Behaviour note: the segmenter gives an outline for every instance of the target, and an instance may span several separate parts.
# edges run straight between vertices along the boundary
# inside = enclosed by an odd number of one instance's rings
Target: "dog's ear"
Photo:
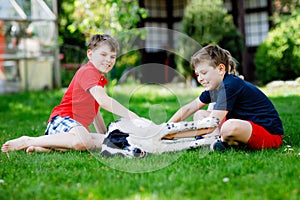
[[[118,148],[123,149],[130,146],[130,145],[127,140],[126,138],[130,135],[128,133],[124,133],[122,132],[118,129],[116,129],[109,133],[110,134],[106,137],[104,142],[107,144],[108,144],[108,142],[112,144],[114,146]]]

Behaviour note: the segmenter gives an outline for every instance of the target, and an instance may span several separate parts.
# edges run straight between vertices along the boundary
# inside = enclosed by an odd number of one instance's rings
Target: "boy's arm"
[[[129,110],[114,99],[109,96],[108,96],[103,87],[99,86],[93,86],[93,87],[89,89],[89,90],[91,94],[99,104],[102,108],[108,111],[121,117],[130,118],[138,118],[138,116],[136,114]]]
[[[100,133],[105,134],[107,131],[102,115],[100,111],[99,111],[95,117],[94,120],[94,125],[97,132],[98,133]]]
[[[198,97],[196,99],[180,108],[169,120],[169,122],[177,122],[185,120],[187,118],[193,114],[197,111],[205,106],[207,104],[202,103]]]

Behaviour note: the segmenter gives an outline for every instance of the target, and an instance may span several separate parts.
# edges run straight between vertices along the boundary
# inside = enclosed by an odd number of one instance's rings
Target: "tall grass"
[[[276,106],[283,121],[285,132],[284,143],[281,148],[255,152],[247,151],[230,151],[225,153],[209,152],[206,148],[159,155],[150,155],[144,159],[106,158],[101,158],[97,152],[80,152],[72,151],[64,153],[56,152],[48,154],[44,153],[27,155],[24,151],[0,154],[0,199],[118,199],[243,199],[299,199],[300,193],[299,185],[300,181],[300,122],[300,88],[278,88],[270,90],[266,88],[262,88]],[[42,135],[52,108],[60,102],[63,92],[55,91],[25,93],[5,95],[0,95],[0,145],[10,139],[24,135],[37,136]],[[123,103],[138,114],[159,123],[166,121],[181,106],[197,97],[203,88],[186,89],[176,86],[165,86],[139,85],[137,86],[119,86],[115,88],[111,95]],[[105,122],[114,121],[117,117],[103,111]]]

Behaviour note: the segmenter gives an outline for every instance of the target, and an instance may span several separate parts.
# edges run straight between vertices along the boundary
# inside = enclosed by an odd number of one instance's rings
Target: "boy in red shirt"
[[[106,110],[121,117],[134,118],[139,118],[136,114],[127,109],[114,99],[108,96],[104,89],[107,81],[103,75],[109,72],[114,67],[119,46],[116,40],[109,35],[105,34],[97,34],[92,36],[88,44],[87,55],[89,62],[81,67],[74,76],[67,90],[62,99],[61,103],[53,109],[49,119],[47,128],[44,136],[34,137],[25,136],[5,142],[2,147],[2,152],[5,152],[26,149],[27,153],[36,152],[48,152],[54,149],[65,151],[69,149],[82,150],[100,149],[106,131],[106,127],[99,109],[100,106]],[[90,133],[88,127],[93,121],[96,130],[98,134]]]

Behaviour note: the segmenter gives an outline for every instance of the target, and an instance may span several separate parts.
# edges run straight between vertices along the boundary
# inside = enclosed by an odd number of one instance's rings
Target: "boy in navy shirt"
[[[230,54],[227,50],[223,49],[216,45],[208,45],[197,52],[192,56],[191,60],[198,82],[206,89],[201,95],[191,102],[179,109],[171,118],[168,122],[176,122],[181,121],[194,114],[194,120],[200,120],[206,117],[217,117],[221,122],[220,127],[216,130],[221,137],[221,141],[217,141],[211,146],[215,149],[223,150],[230,146],[237,146],[242,145],[253,150],[260,150],[266,148],[277,148],[281,146],[282,142],[283,128],[281,120],[274,106],[265,94],[261,92],[258,88],[236,76],[229,74],[234,62]],[[211,102],[215,102],[213,111],[199,110]]]

